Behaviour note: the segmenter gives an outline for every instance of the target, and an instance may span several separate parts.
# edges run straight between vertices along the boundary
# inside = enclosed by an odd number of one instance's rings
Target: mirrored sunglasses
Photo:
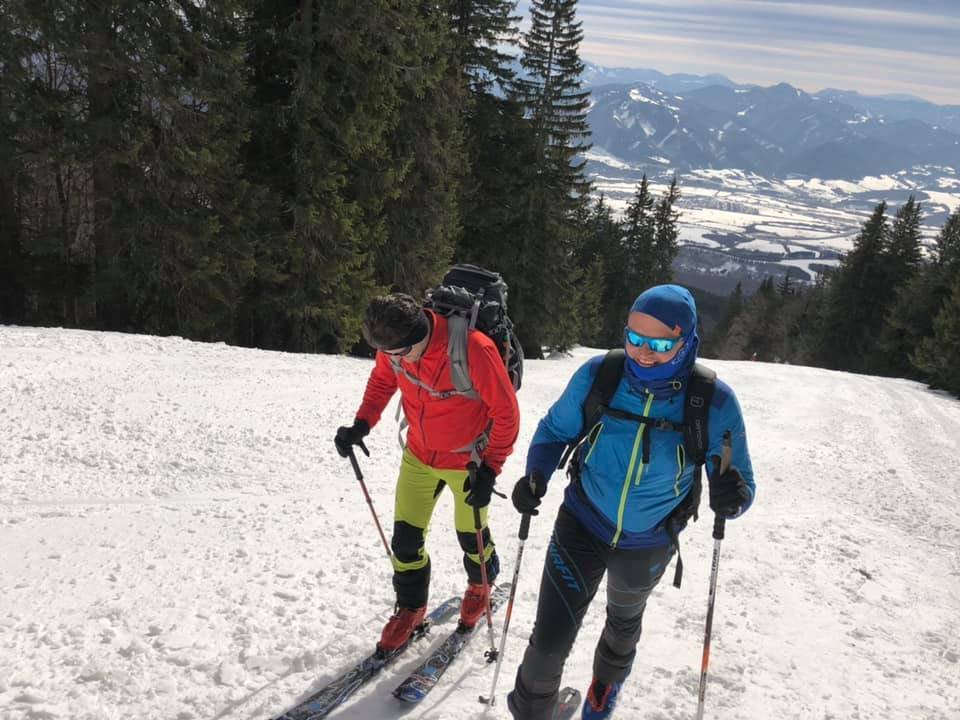
[[[641,349],[645,344],[654,352],[663,353],[671,351],[681,338],[660,338],[648,337],[637,333],[625,326],[625,332],[626,340],[632,345]]]

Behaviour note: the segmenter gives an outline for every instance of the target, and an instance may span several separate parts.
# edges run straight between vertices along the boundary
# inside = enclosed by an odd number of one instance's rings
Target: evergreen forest
[[[658,194],[642,179],[622,218],[591,187],[585,172],[590,94],[580,86],[582,30],[574,0],[531,0],[523,28],[515,1],[441,0],[432,3],[366,0],[0,0],[0,322],[168,335],[295,352],[363,352],[359,326],[368,299],[393,290],[420,296],[455,262],[473,262],[501,272],[510,287],[510,312],[529,358],[579,343],[602,347],[620,344],[626,307],[648,285],[670,281],[678,248],[679,178]],[[735,292],[703,342],[706,355],[775,360],[920,379],[960,393],[960,226],[957,213],[945,224],[932,257],[920,251],[920,205],[911,199],[891,219],[879,205],[839,270],[812,288],[769,280],[751,298]]]
[[[358,349],[363,308],[373,295],[396,290],[421,296],[453,262],[474,262],[502,272],[510,287],[510,310],[528,354],[537,357],[543,347],[562,348],[588,337],[600,341],[601,295],[626,308],[638,285],[631,281],[618,296],[603,284],[614,268],[604,269],[585,235],[592,224],[607,232],[607,216],[594,219],[582,153],[588,146],[587,93],[579,87],[581,29],[574,0],[534,0],[524,34],[513,2],[470,0],[414,3],[391,0],[210,0],[201,4],[187,0],[0,0],[0,322],[148,333],[291,351],[346,352]],[[676,251],[676,185],[656,215],[661,273]],[[631,232],[645,232],[653,210],[644,206]]]

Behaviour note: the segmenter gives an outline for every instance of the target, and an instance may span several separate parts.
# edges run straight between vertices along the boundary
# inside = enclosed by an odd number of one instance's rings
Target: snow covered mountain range
[[[696,168],[737,169],[775,177],[799,175],[849,179],[894,172],[916,165],[937,164],[960,168],[960,109],[944,114],[944,125],[934,125],[909,117],[892,118],[872,111],[865,105],[847,104],[848,96],[832,92],[812,96],[783,82],[775,86],[743,88],[713,85],[675,94],[642,84],[593,87],[589,120],[594,142],[619,158],[634,163],[661,163],[665,160],[681,173]]]

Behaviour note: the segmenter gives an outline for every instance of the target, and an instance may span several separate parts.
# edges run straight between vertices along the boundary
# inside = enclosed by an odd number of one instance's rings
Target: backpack
[[[470,329],[477,329],[492,339],[496,345],[515,390],[519,390],[522,380],[524,354],[512,322],[507,313],[507,301],[508,287],[500,274],[471,264],[457,264],[447,272],[439,285],[427,291],[424,306],[447,318],[449,336],[448,347],[452,380],[457,391],[462,394],[473,395],[473,386],[470,378],[467,356],[467,337]]]
[[[677,564],[673,586],[680,588],[683,566],[679,548],[679,531],[692,519],[697,521],[702,487],[702,469],[707,460],[709,437],[708,417],[716,380],[716,372],[698,363],[694,365],[685,392],[683,422],[679,425],[671,421],[634,414],[609,406],[624,373],[625,349],[607,351],[583,404],[583,426],[578,437],[568,443],[558,467],[563,468],[572,454],[573,460],[568,470],[571,479],[579,484],[579,451],[583,442],[604,415],[635,421],[656,429],[677,432],[683,435],[684,454],[696,467],[693,484],[688,494],[664,521],[666,531],[677,548]],[[642,462],[649,463],[650,433],[645,431],[642,438]]]
[[[394,372],[402,375],[434,397],[440,399],[461,395],[475,399],[479,397],[473,386],[468,367],[468,334],[471,329],[479,330],[492,339],[497,346],[515,391],[521,387],[523,367],[523,350],[507,312],[507,286],[500,274],[469,264],[457,264],[444,275],[440,285],[427,290],[424,307],[446,317],[448,329],[448,350],[453,390],[437,390],[406,371],[396,357],[390,358]],[[456,451],[469,452],[478,466],[481,461],[480,455],[488,442],[491,424],[469,445]],[[405,447],[403,432],[408,424],[406,417],[401,420],[402,406],[401,402],[396,410],[399,423],[398,438],[401,448]]]

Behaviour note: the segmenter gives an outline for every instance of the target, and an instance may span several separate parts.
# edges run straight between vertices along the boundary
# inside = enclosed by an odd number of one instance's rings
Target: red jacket
[[[483,461],[498,473],[513,448],[519,429],[519,410],[514,389],[494,342],[481,332],[474,330],[468,334],[468,366],[471,379],[479,400],[457,395],[442,399],[431,397],[430,393],[393,369],[390,358],[378,351],[356,419],[365,420],[371,428],[378,422],[383,411],[399,386],[404,414],[408,421],[407,448],[422,462],[431,467],[445,469],[464,469],[471,458],[469,452],[456,452],[477,440],[492,420],[488,445],[482,453]],[[448,336],[446,319],[428,310],[433,324],[432,334],[424,354],[415,362],[401,361],[406,371],[437,391],[453,390],[447,345]]]

